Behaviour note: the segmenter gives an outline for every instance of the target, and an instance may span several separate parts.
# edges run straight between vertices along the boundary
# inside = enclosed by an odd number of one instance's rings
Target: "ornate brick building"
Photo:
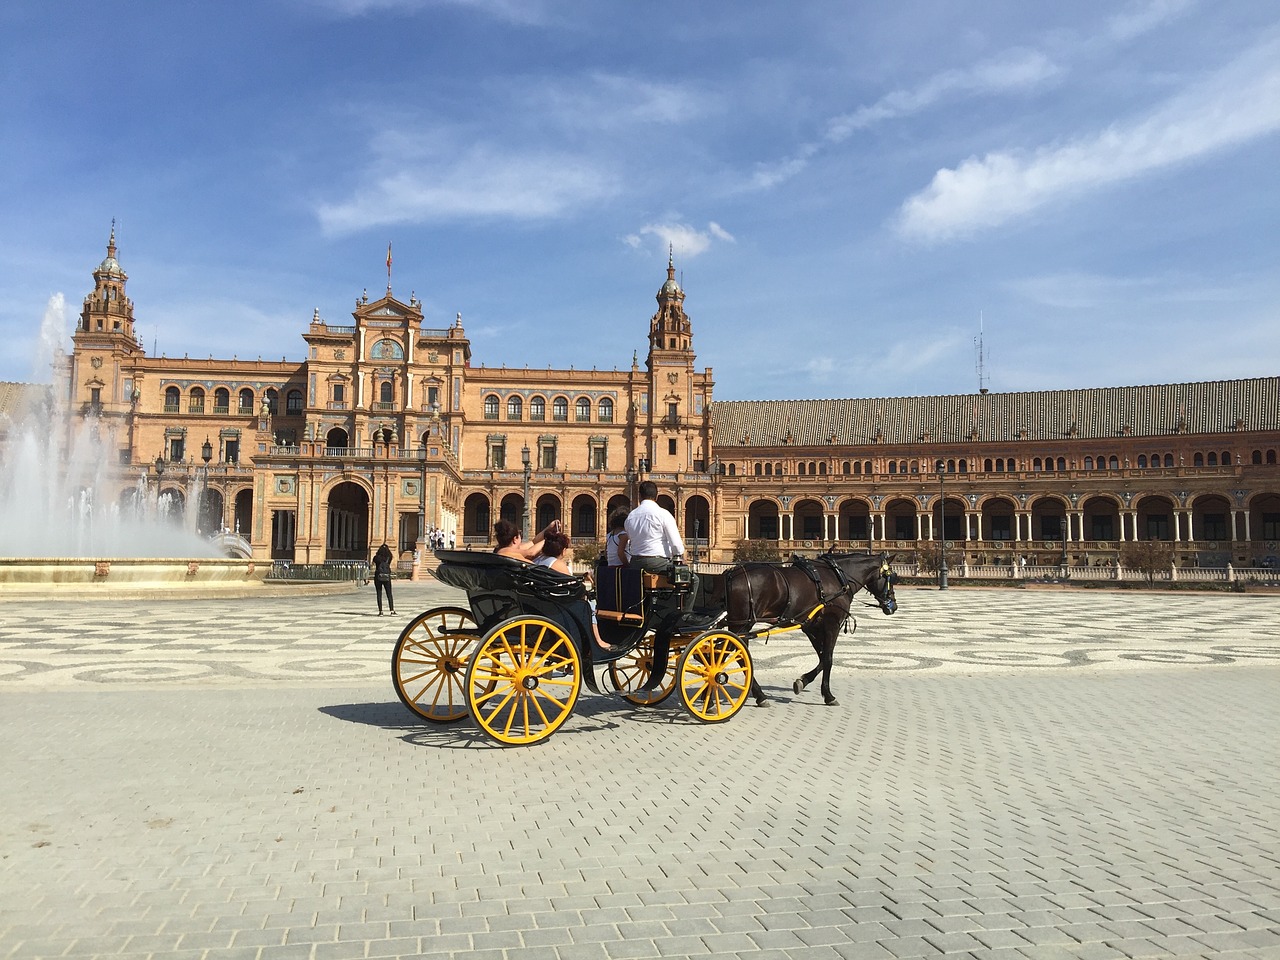
[[[637,479],[651,477],[702,556],[726,560],[741,538],[775,539],[783,552],[867,547],[909,554],[944,531],[971,562],[1103,562],[1135,538],[1171,540],[1183,565],[1256,564],[1276,555],[1280,532],[1280,377],[1139,387],[881,399],[713,402],[713,371],[695,367],[692,326],[670,261],[649,325],[646,355],[619,369],[565,370],[476,365],[460,316],[431,327],[417,298],[359,297],[349,320],[332,324],[316,311],[302,334],[306,357],[282,362],[148,357],[138,339],[113,232],[63,365],[63,395],[74,414],[95,417],[117,447],[121,497],[136,495],[139,477],[179,506],[188,523],[206,532],[232,531],[253,556],[307,563],[366,558],[384,540],[410,559],[428,528],[446,529],[460,544],[486,546],[499,515],[539,527],[561,518],[577,540],[600,541],[609,512],[630,501]]]

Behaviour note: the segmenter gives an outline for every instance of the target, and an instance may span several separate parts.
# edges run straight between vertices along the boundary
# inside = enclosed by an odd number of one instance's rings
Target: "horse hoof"
[[[835,697],[828,699],[824,702],[828,706],[839,706],[839,702]]]
[[[805,685],[801,679],[796,679],[793,684],[793,692],[797,695],[801,694],[805,688]]]

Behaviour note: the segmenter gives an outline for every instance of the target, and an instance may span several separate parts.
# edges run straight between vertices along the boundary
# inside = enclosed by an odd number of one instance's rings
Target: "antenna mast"
[[[979,320],[980,320],[979,334],[975,341],[976,369],[978,382],[979,394],[985,394],[989,391],[986,384],[985,361],[984,332],[983,314],[980,310]]]

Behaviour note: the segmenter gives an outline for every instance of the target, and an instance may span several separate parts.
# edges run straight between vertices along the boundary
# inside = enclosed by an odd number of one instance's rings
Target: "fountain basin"
[[[0,600],[16,600],[39,597],[73,600],[95,597],[121,599],[179,597],[188,599],[273,594],[272,587],[282,594],[320,592],[331,593],[354,589],[355,583],[316,585],[294,585],[266,579],[271,570],[271,563],[233,558],[0,558]]]

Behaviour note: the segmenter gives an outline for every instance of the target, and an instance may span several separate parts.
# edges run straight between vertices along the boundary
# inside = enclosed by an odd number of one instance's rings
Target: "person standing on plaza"
[[[653,481],[645,480],[637,488],[642,503],[628,514],[624,526],[628,541],[626,546],[630,568],[665,574],[669,574],[673,561],[681,561],[685,552],[685,545],[672,514],[657,503],[657,486]],[[691,610],[698,590],[699,578],[693,573],[689,590],[684,599],[683,606],[686,612]]]
[[[388,545],[385,541],[378,549],[374,555],[372,563],[379,616],[383,615],[382,597],[385,592],[390,614],[395,615],[391,583],[393,554]]]

